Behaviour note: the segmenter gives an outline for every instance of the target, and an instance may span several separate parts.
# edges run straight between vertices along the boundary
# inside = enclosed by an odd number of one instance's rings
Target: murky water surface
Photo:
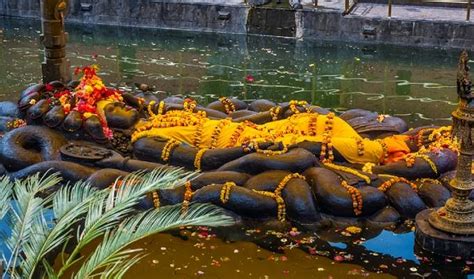
[[[179,94],[196,98],[205,103],[221,96],[234,96],[244,99],[268,98],[277,101],[301,99],[340,111],[352,108],[360,108],[401,116],[413,126],[429,124],[448,124],[450,113],[456,105],[455,81],[458,52],[375,46],[336,44],[234,35],[190,33],[185,32],[127,29],[102,27],[68,26],[70,37],[68,52],[72,68],[97,62],[101,67],[101,76],[109,83],[127,90],[136,82],[147,83],[168,94]],[[429,259],[420,254],[415,257],[414,236],[410,229],[391,228],[391,230],[365,229],[360,235],[346,236],[336,229],[292,235],[285,229],[282,234],[256,227],[206,232],[182,232],[173,236],[163,233],[135,245],[147,249],[149,255],[129,274],[128,278],[191,278],[197,276],[205,278],[312,278],[409,277],[454,278],[463,277],[471,263],[449,259]],[[39,45],[40,22],[24,20],[9,20],[0,18],[0,100],[14,100],[26,85],[40,80],[40,64],[42,57]],[[254,83],[247,82],[248,76],[253,77]]]

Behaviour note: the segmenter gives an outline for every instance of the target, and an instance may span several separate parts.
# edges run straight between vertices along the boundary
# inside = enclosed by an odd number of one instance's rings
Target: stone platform
[[[470,21],[466,21],[466,7],[442,7],[403,5],[393,5],[392,18],[387,17],[388,6],[384,4],[370,3],[357,3],[348,15],[344,15],[344,0],[319,0],[315,7],[312,0],[302,0],[303,9],[296,10],[290,9],[288,3],[278,4],[274,1],[263,6],[254,6],[239,0],[226,1],[218,0],[166,0],[136,1],[132,0],[110,1],[104,0],[90,1],[70,0],[70,8],[67,20],[75,23],[152,28],[175,29],[195,31],[266,35],[316,40],[341,41],[372,44],[389,44],[409,46],[434,47],[460,49],[474,49],[474,18]],[[12,0],[10,1],[0,1],[0,16],[28,17],[39,18],[39,1],[23,0]]]
[[[437,209],[428,209],[419,213],[416,217],[416,226],[415,239],[417,244],[426,251],[439,255],[444,256],[461,257],[465,259],[474,259],[474,236],[452,235],[433,228],[428,221],[429,215]]]

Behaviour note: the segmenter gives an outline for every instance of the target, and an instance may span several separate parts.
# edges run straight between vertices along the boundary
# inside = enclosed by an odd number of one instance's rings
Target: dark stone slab
[[[443,232],[432,227],[428,221],[429,215],[437,209],[428,209],[419,213],[416,217],[416,223],[415,240],[418,245],[424,250],[438,255],[445,256],[461,257],[465,259],[474,259],[474,236],[455,235]]]

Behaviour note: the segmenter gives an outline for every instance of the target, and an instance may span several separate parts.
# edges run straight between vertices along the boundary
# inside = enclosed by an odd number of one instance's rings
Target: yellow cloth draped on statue
[[[132,143],[144,137],[158,137],[166,139],[172,139],[201,148],[218,148],[239,147],[251,141],[264,142],[281,142],[287,146],[305,141],[320,142],[328,148],[334,147],[346,160],[352,163],[378,163],[387,158],[387,152],[394,148],[397,153],[409,153],[409,147],[403,142],[404,137],[392,137],[382,140],[371,140],[362,138],[348,123],[331,113],[327,115],[320,115],[316,113],[298,113],[286,119],[278,120],[260,125],[249,122],[236,123],[229,119],[219,120],[208,119],[203,113],[194,113],[186,111],[170,111],[162,115],[153,115],[150,119],[140,122],[136,127],[136,131],[132,136]]]

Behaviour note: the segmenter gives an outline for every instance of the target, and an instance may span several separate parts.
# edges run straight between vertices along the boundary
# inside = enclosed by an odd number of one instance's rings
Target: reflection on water
[[[315,104],[340,110],[352,108],[362,108],[401,116],[413,126],[435,123],[446,124],[456,103],[455,86],[457,53],[439,50],[424,50],[381,46],[345,45],[238,35],[209,34],[156,30],[143,30],[105,27],[67,26],[70,36],[68,51],[72,67],[95,63],[101,64],[101,74],[108,82],[126,89],[135,82],[147,83],[155,86],[157,90],[193,97],[204,103],[223,95],[246,99],[265,98],[276,100],[304,99]],[[41,55],[38,39],[40,27],[39,22],[0,19],[0,98],[13,99],[26,84],[40,80]],[[254,83],[245,82],[248,75],[254,77]]]

